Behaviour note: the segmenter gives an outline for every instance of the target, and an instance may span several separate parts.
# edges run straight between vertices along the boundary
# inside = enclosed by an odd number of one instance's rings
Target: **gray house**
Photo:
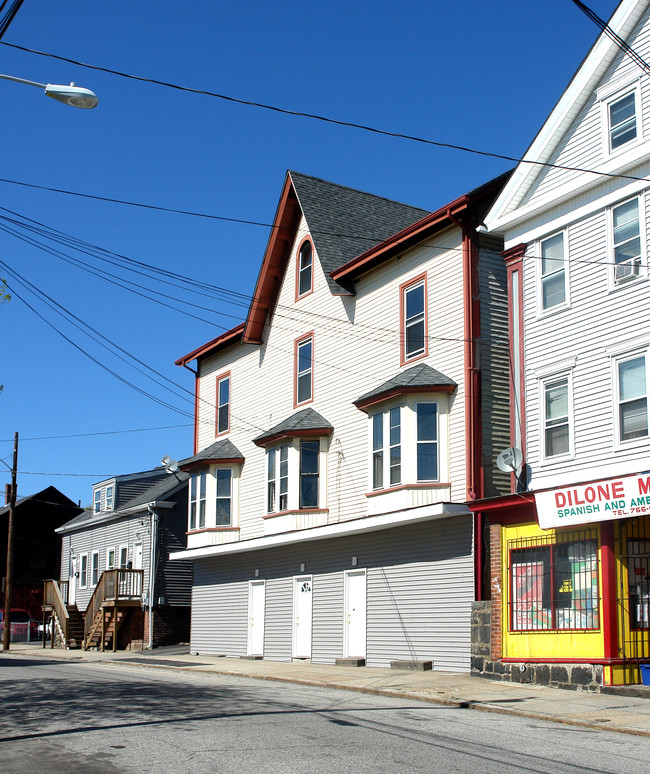
[[[45,607],[53,613],[59,640],[69,647],[138,648],[188,641],[189,635],[192,562],[168,562],[169,553],[184,548],[187,517],[187,474],[181,472],[167,473],[162,467],[150,471],[114,477],[93,486],[93,506],[56,529],[62,540],[60,581],[51,581],[46,588]]]

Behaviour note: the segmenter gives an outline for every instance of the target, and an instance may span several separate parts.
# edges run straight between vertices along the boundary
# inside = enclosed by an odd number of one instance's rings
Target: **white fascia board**
[[[465,504],[438,503],[417,508],[351,520],[339,523],[241,541],[181,551],[170,554],[170,559],[175,560],[196,559],[261,550],[300,543],[355,535],[432,520],[471,515],[470,511]]]
[[[619,51],[618,46],[602,33],[532,143],[510,179],[484,219],[484,223],[490,232],[502,233],[519,218],[518,204],[528,191],[533,179],[543,169],[539,165],[524,162],[547,162],[562,136],[596,86]],[[630,33],[647,8],[648,3],[637,0],[623,0],[610,20],[609,26],[624,39]]]
[[[55,532],[62,534],[77,531],[104,524],[140,512],[146,512],[149,508],[158,509],[169,509],[174,507],[177,503],[166,501],[153,501],[148,503],[143,503],[139,505],[98,515],[97,518],[92,518],[66,528],[65,525],[55,529]]]

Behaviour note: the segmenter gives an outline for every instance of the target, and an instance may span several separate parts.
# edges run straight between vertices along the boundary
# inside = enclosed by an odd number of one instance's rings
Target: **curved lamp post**
[[[77,86],[73,81],[69,86],[53,84],[44,84],[8,75],[0,74],[0,79],[12,81],[37,87],[44,89],[44,94],[65,104],[84,109],[91,109],[97,106],[98,102],[98,98],[91,90]]]

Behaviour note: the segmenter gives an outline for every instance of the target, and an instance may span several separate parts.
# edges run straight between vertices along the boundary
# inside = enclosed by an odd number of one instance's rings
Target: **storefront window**
[[[650,628],[649,618],[650,596],[650,540],[627,540],[627,554],[629,593],[630,629],[637,630]]]
[[[510,624],[513,631],[579,630],[599,628],[598,545],[595,531],[589,530],[584,532],[559,534],[553,537],[539,537],[509,541],[508,545],[510,561],[509,573],[510,581]]]

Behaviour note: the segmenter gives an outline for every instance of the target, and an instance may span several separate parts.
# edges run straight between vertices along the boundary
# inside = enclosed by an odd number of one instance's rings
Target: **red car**
[[[27,610],[19,608],[12,608],[10,621],[12,642],[25,642],[36,641],[40,639],[39,632],[38,621],[32,618]],[[4,637],[4,610],[0,610],[0,637]]]

